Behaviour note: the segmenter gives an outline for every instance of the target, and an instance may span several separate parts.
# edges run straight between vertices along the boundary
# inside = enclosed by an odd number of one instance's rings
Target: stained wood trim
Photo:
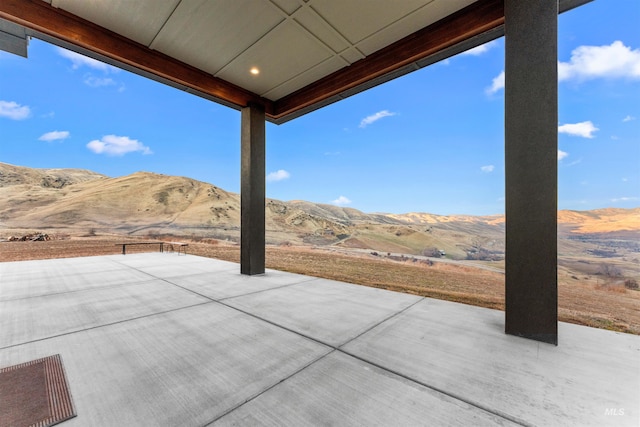
[[[0,5],[0,17],[45,35],[88,50],[108,58],[216,98],[241,108],[251,103],[264,105],[268,113],[273,112],[273,103],[253,93],[154,50],[70,13],[52,6],[41,0],[1,0]]]
[[[389,73],[450,47],[465,40],[500,26],[504,24],[504,11],[503,0],[480,0],[457,12],[378,51],[303,88],[275,102],[273,118],[280,119],[299,110],[310,106]]]

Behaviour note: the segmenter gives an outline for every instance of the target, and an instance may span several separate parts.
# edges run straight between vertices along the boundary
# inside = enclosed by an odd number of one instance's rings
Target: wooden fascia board
[[[383,76],[468,39],[498,27],[504,24],[504,9],[503,0],[480,0],[455,13],[384,48],[299,90],[276,101],[272,117],[277,120],[363,84],[373,79]]]
[[[175,83],[241,108],[253,103],[263,104],[268,115],[273,112],[273,102],[260,96],[177,60],[65,11],[54,7],[41,0],[1,0],[0,5],[0,18],[17,24],[52,38],[96,53],[104,57]]]

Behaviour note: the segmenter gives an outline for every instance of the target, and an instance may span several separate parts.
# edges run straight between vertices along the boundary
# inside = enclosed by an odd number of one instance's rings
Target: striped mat
[[[21,426],[48,427],[76,416],[60,355],[54,355],[48,357],[0,369],[0,427],[10,426],[15,427]]]

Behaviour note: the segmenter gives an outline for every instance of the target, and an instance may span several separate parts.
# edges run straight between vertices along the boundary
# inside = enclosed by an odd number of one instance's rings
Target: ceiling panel
[[[270,100],[277,100],[327,75],[344,67],[345,65],[343,60],[334,56],[310,69],[306,72],[291,79],[269,91],[261,95]]]
[[[250,0],[182,0],[182,1],[150,47],[214,75],[236,57],[285,19],[270,2]]]
[[[307,7],[303,7],[295,14],[294,19],[315,36],[317,37],[330,47],[335,52],[339,52],[349,47],[350,45],[338,32],[313,10]]]
[[[383,28],[434,0],[405,0],[401,1],[377,0],[317,0],[310,3],[311,7],[353,44],[357,43]]]
[[[385,28],[379,31],[374,33],[357,44],[358,49],[366,55],[368,55],[402,38],[438,21],[439,20],[475,2],[477,0],[436,0],[397,21]]]
[[[290,15],[296,10],[301,7],[301,3],[297,0],[271,0],[272,2],[284,11],[289,15]]]
[[[107,1],[101,0],[54,0],[50,3],[55,7],[65,10],[144,45],[149,46],[155,36],[177,5],[180,0],[111,0]]]
[[[216,76],[247,89],[258,94],[263,94],[331,57],[330,50],[293,21],[285,21],[248,49],[217,74]],[[253,67],[260,69],[260,75],[254,76],[248,72]]]
[[[345,60],[351,64],[361,59],[365,58],[365,55],[355,48],[352,47],[340,52],[340,56],[344,58]]]

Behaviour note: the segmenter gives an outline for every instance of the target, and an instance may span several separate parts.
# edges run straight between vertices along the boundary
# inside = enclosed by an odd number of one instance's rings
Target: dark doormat
[[[51,426],[76,416],[69,390],[60,355],[54,355],[48,357],[0,369],[0,427],[18,427],[25,426],[46,427]]]

